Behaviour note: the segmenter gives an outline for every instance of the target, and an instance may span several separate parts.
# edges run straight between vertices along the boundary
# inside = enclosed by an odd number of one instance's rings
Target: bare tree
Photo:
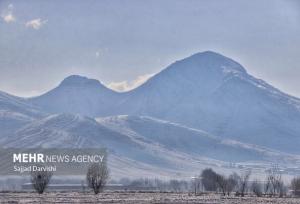
[[[293,192],[294,196],[300,196],[300,177],[296,177],[298,178],[293,178],[291,182],[291,188]]]
[[[81,181],[81,185],[82,191],[84,194],[86,190],[85,182],[83,181]]]
[[[262,195],[262,187],[261,183],[257,180],[254,180],[252,183],[251,187],[251,191],[258,197],[261,197]]]
[[[270,168],[267,177],[267,185],[269,186],[268,191],[270,196],[273,196],[277,194],[281,197],[286,193],[286,190],[284,184],[282,180],[282,176],[280,171],[278,167],[278,166],[274,165],[271,169]]]
[[[47,187],[50,181],[52,176],[52,172],[48,171],[32,171],[31,174],[31,182],[33,187],[39,194],[43,194],[43,193]]]
[[[94,163],[88,168],[87,175],[86,177],[88,186],[93,189],[94,193],[97,194],[102,191],[109,177],[109,170],[108,170],[106,162],[103,162],[99,163]]]
[[[227,195],[231,195],[230,194],[236,187],[238,183],[238,179],[236,178],[238,178],[236,173],[234,173],[230,175],[226,180],[226,189]]]
[[[227,188],[227,182],[225,176],[217,174],[216,181],[218,187],[221,191],[224,196],[225,196],[227,191],[226,192]]]
[[[287,191],[287,188],[285,186],[283,181],[279,181],[277,185],[277,186],[279,197],[284,197],[282,196],[286,195]]]
[[[200,193],[202,182],[201,176],[194,176],[196,177],[192,177],[192,188],[194,189],[194,193],[196,196],[199,191]]]
[[[247,191],[249,179],[251,175],[251,171],[249,170],[244,172],[243,172],[241,176],[239,176],[238,183],[238,190],[237,190],[239,195],[242,197],[244,197],[246,191]]]

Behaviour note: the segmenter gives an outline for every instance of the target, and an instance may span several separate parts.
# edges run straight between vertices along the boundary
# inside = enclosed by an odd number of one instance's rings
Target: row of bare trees
[[[106,162],[102,162],[98,163],[94,163],[90,165],[87,171],[86,178],[87,183],[88,185],[94,192],[96,194],[103,191],[103,189],[109,177],[109,171]],[[31,174],[31,181],[33,189],[35,189],[39,194],[43,194],[46,189],[48,186],[52,177],[53,173],[49,171],[32,171]]]
[[[236,194],[243,197],[244,196],[248,186],[248,182],[251,174],[251,171],[247,171],[245,172],[241,175],[239,175],[235,173],[232,174],[227,177],[223,175],[217,173],[211,169],[205,169],[204,171],[203,169],[201,176],[203,187],[208,191],[218,191],[222,192],[223,195],[230,195],[231,192],[235,190]]]
[[[287,192],[288,187],[284,185],[281,172],[278,167],[272,167],[267,173],[265,181],[262,182],[256,179],[250,181],[251,171],[247,170],[238,175],[237,172],[227,176],[216,173],[213,169],[204,169],[199,177],[194,178],[191,186],[187,181],[181,180],[171,180],[167,182],[156,179],[155,180],[143,179],[138,179],[130,182],[128,181],[123,181],[130,186],[146,186],[155,187],[159,190],[170,190],[176,192],[180,192],[188,190],[192,185],[194,188],[196,194],[199,190],[201,185],[204,189],[202,190],[220,192],[224,195],[229,195],[235,191],[235,195],[243,197],[250,192],[259,197],[264,196],[269,196],[271,197],[276,196],[283,197]],[[101,163],[93,163],[88,169],[86,176],[86,180],[89,187],[93,190],[95,194],[101,193],[109,177],[109,171],[106,162]],[[44,192],[50,181],[52,176],[52,172],[44,171],[36,171],[31,173],[31,182],[34,189],[40,194]],[[300,177],[293,178],[289,186],[292,192],[295,196],[300,196]]]
[[[280,169],[276,165],[267,171],[266,179],[262,182],[257,179],[255,179],[250,182],[251,170],[244,171],[241,175],[234,173],[226,177],[226,176],[217,173],[211,169],[206,169],[202,171],[201,177],[202,184],[206,191],[213,191],[220,192],[224,195],[230,195],[234,191],[236,196],[245,196],[245,194],[250,192],[259,197],[264,196],[262,195],[271,197],[275,196],[284,197],[287,193],[288,187],[284,185]],[[290,186],[289,186],[292,191],[293,195],[300,196],[300,177],[292,179]]]

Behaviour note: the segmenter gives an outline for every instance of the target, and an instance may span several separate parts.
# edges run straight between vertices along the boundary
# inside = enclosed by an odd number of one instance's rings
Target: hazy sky
[[[79,74],[98,79],[105,84],[123,90],[140,83],[153,74],[161,70],[171,63],[200,51],[210,50],[218,52],[232,58],[240,63],[247,69],[249,73],[270,83],[276,87],[300,98],[300,1],[284,0],[253,0],[249,1],[219,0],[194,0],[168,1],[122,0],[118,1],[110,0],[86,0],[82,1],[56,0],[41,1],[37,0],[15,1],[0,0],[0,90],[21,96],[30,96],[42,93],[54,87],[65,77],[72,74]]]

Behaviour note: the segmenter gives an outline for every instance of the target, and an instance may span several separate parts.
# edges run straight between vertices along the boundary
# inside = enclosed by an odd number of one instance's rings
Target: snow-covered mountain
[[[229,162],[241,162],[253,160],[254,161],[269,161],[278,162],[278,159],[282,161],[290,157],[287,154],[258,146],[227,139],[222,139],[199,129],[195,129],[171,122],[158,119],[146,116],[134,116],[122,115],[120,116],[115,116],[96,119],[99,123],[112,130],[117,132],[135,137],[144,141],[148,144],[152,144],[156,143],[165,148],[171,151],[177,151],[189,155],[197,157],[206,157],[212,159]]]
[[[177,124],[152,118],[140,116],[115,116],[95,119],[83,116],[71,114],[55,114],[31,122],[16,131],[14,135],[1,144],[8,147],[25,147],[29,148],[38,147],[44,148],[53,147],[71,148],[105,147],[112,151],[138,160],[145,161],[144,156],[146,149],[156,151],[161,150],[179,152],[192,156],[198,156],[210,158],[222,161],[234,162],[241,161],[274,159],[274,156],[281,156],[274,151],[253,145],[244,144],[233,140],[223,140],[210,134],[200,130],[190,128]],[[140,159],[135,157],[143,157]]]
[[[6,93],[0,91],[0,141],[4,139],[5,139],[5,137],[9,135],[17,129],[25,124],[45,115],[45,113],[44,113],[36,107],[32,106],[29,102],[22,98],[10,95]]]
[[[238,63],[228,58],[213,52],[203,52],[174,63],[153,77],[141,86],[130,92],[123,98],[115,109],[119,114],[138,115],[146,115],[171,121],[207,131],[222,138],[230,138],[241,141],[265,146],[288,152],[299,153],[300,137],[300,100],[282,92],[263,81],[255,78],[247,73],[245,69]]]
[[[249,143],[261,145],[289,152],[300,153],[299,147],[300,143],[300,100],[282,92],[261,80],[255,78],[248,74],[242,66],[234,61],[219,54],[211,52],[205,52],[196,54],[183,60],[176,62],[141,86],[131,92],[129,96],[120,105],[120,109],[124,108],[121,113],[133,115],[148,115],[172,121],[208,131],[213,134],[223,138],[231,138]]]
[[[98,80],[88,78],[76,75],[72,75],[64,79],[59,85],[59,86],[48,92],[38,97],[34,97],[29,100],[34,104],[36,104],[48,112],[53,113],[75,113],[83,115],[92,116],[106,115],[106,111],[111,109],[111,102],[117,100],[118,94],[102,85]]]
[[[40,96],[24,99],[0,92],[0,144],[5,146],[28,147],[108,147],[113,159],[115,171],[122,174],[121,167],[129,169],[140,167],[139,171],[144,173],[149,171],[181,173],[188,166],[196,171],[202,165],[222,165],[227,162],[245,162],[249,161],[262,162],[290,163],[298,162],[298,157],[291,154],[300,155],[300,100],[282,92],[263,81],[252,76],[238,63],[228,58],[213,52],[202,52],[176,62],[151,78],[144,84],[129,92],[121,93],[110,90],[96,80],[74,75],[63,80],[58,87]]]
[[[95,119],[78,115],[70,114],[55,114],[34,121],[17,130],[14,135],[6,139],[1,145],[5,147],[20,147],[33,148],[37,147],[48,148],[76,148],[104,147],[108,149],[109,154],[112,159],[109,163],[114,172],[120,172],[120,168],[130,168],[130,172],[142,172],[147,175],[145,171],[150,171],[154,169],[159,172],[169,172],[186,174],[196,172],[205,166],[222,165],[239,162],[263,162],[290,163],[298,160],[291,155],[252,145],[246,144],[231,140],[222,140],[203,131],[189,128],[181,125],[148,117],[126,116],[115,116]],[[122,175],[127,174],[123,170]]]
[[[71,76],[67,78],[56,88],[41,96],[33,98],[30,101],[48,112],[55,113],[70,112],[95,117],[118,115],[146,115],[204,130],[222,138],[229,138],[248,143],[256,144],[292,153],[300,153],[299,147],[300,143],[300,100],[282,92],[263,81],[252,76],[238,63],[231,59],[214,52],[209,51],[196,54],[174,63],[148,80],[147,82],[133,90],[125,93],[117,93],[105,87],[98,81],[78,76]]]
[[[32,105],[28,100],[8,94],[4,92],[0,91],[0,111],[14,112],[22,114],[25,116],[32,117],[38,117],[44,114],[42,112],[38,107]]]

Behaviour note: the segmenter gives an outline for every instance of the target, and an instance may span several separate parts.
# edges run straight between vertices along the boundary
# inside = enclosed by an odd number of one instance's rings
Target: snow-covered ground
[[[300,204],[300,198],[268,198],[246,197],[242,198],[238,197],[225,197],[218,195],[211,194],[211,195],[194,196],[194,195],[186,193],[145,193],[123,192],[107,192],[96,195],[89,193],[67,192],[58,192],[56,193],[46,193],[42,195],[39,195],[35,193],[0,193],[0,203],[60,203],[106,203],[135,204],[181,204],[186,203],[197,204],[201,203],[202,204]]]

